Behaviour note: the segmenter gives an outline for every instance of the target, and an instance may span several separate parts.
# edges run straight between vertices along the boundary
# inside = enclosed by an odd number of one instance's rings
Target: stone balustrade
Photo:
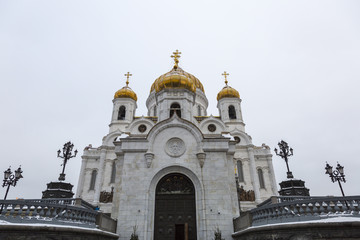
[[[283,223],[301,221],[316,220],[338,216],[340,215],[344,217],[350,216],[353,217],[360,217],[359,211],[360,209],[360,196],[338,197],[301,197],[297,196],[293,197],[289,196],[290,197],[273,197],[261,204],[256,208],[251,210],[252,220],[251,226],[258,226],[268,224]]]
[[[96,218],[98,212],[94,210],[94,206],[79,198],[75,198],[73,199],[50,199],[4,200],[0,200],[0,204],[1,208],[0,213],[0,220],[12,223],[38,223],[64,225],[73,225],[82,227],[95,228]]]

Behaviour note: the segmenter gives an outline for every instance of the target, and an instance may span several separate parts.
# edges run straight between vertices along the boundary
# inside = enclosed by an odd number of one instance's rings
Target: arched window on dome
[[[259,182],[260,188],[265,188],[264,178],[262,169],[259,168],[257,171],[258,172]]]
[[[96,179],[97,175],[97,171],[95,170],[93,170],[91,174],[91,177],[89,190],[94,190],[95,188]]]
[[[154,115],[152,116],[157,116],[157,108],[158,107],[154,106]]]
[[[118,114],[118,120],[124,120],[125,119],[126,111],[126,107],[124,106],[120,106]]]
[[[242,161],[238,160],[240,161],[237,161],[237,168],[238,178],[239,182],[244,182],[243,167],[243,165]]]
[[[112,165],[112,166],[111,174],[110,183],[115,183],[116,171],[116,165],[115,160]]]
[[[170,117],[172,117],[174,113],[176,113],[178,117],[182,118],[181,117],[181,109],[179,104],[177,103],[173,103],[172,105],[171,103],[170,112]]]
[[[201,116],[201,107],[202,106],[198,105],[198,116]]]
[[[236,114],[235,107],[232,105],[231,104],[228,108],[229,118],[232,119],[236,119]]]

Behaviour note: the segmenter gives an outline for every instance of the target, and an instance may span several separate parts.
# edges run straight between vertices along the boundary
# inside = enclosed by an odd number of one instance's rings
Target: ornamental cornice
[[[248,162],[251,160],[248,158],[234,158],[235,161]]]
[[[84,171],[87,172],[92,172],[94,170],[98,171],[98,168],[85,168]]]
[[[256,147],[252,144],[248,144],[247,146],[246,144],[246,148],[249,150],[247,151],[254,151],[254,147]]]

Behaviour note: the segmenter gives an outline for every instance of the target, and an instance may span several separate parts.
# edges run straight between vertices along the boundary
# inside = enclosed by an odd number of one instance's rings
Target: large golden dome
[[[173,57],[175,61],[175,64],[172,70],[167,73],[164,74],[157,78],[152,85],[151,88],[150,92],[154,91],[158,92],[164,89],[186,89],[195,93],[197,88],[204,92],[204,89],[202,83],[196,77],[191,74],[186,72],[178,66],[180,55],[181,53],[176,50],[171,57]]]
[[[228,81],[227,80],[228,73],[224,72],[225,73],[221,74],[225,76],[225,82],[226,86],[218,93],[217,98],[218,101],[223,98],[240,98],[239,92],[235,89],[227,85]]]
[[[124,75],[127,76],[126,86],[125,86],[116,92],[114,96],[114,99],[119,98],[130,98],[136,101],[137,101],[137,96],[135,92],[129,87],[128,88],[129,81],[128,81],[130,76],[132,76],[133,75],[128,72],[128,73]]]
[[[195,92],[197,88],[204,92],[204,89],[202,83],[196,77],[191,74],[186,72],[182,69],[179,67],[174,66],[174,68],[170,71],[169,72],[162,75],[155,80],[151,87],[151,93],[154,89],[157,93],[158,92],[164,89],[175,89],[173,88],[186,89]]]

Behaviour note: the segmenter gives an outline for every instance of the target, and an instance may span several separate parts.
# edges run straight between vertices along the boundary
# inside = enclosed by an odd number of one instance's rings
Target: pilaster
[[[76,195],[76,197],[81,197],[83,191],[85,176],[86,161],[87,161],[86,159],[82,158],[82,162],[80,172],[78,183]]]
[[[99,201],[100,194],[104,176],[104,169],[106,153],[106,149],[101,149],[99,164],[98,171],[98,175],[96,181],[94,197],[94,203],[98,203]]]
[[[255,197],[255,201],[256,203],[260,203],[261,202],[261,198],[259,189],[260,187],[258,178],[256,170],[256,167],[254,155],[254,151],[252,146],[250,146],[247,148],[248,152],[250,161],[249,160],[250,166],[250,171],[252,184],[254,188]]]
[[[269,173],[271,184],[272,190],[274,195],[278,195],[278,191],[276,182],[275,175],[272,162],[272,157],[271,155],[266,157],[268,166],[269,168]]]

